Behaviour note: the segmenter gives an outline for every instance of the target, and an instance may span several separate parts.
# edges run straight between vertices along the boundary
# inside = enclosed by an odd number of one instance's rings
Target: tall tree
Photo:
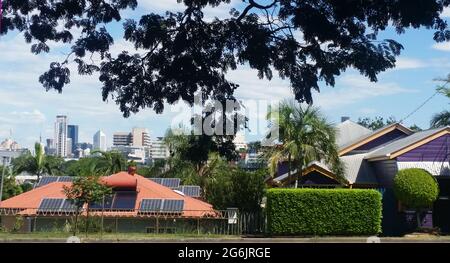
[[[125,171],[127,168],[127,161],[125,157],[124,157],[122,153],[115,151],[93,151],[92,154],[100,154],[100,158],[98,158],[96,163],[94,165],[96,170],[97,169],[102,171],[104,175],[109,175],[120,172],[121,171]],[[91,167],[91,169],[94,169],[94,167]],[[92,163],[89,165],[93,165]]]
[[[117,57],[112,55],[110,49],[114,41],[106,25],[113,21],[121,21],[123,13],[137,7],[138,0],[66,0],[62,1],[22,0],[3,0],[3,15],[0,34],[19,31],[23,34],[26,42],[31,44],[31,51],[37,54],[50,51],[49,41],[53,41],[70,45],[71,50],[65,60],[51,63],[49,70],[38,79],[47,90],[54,89],[61,93],[64,86],[70,83],[69,63],[77,64],[79,74],[87,75],[99,72],[102,89],[103,101],[111,98],[116,101],[125,117],[149,106],[159,113],[164,110],[164,102],[173,103],[181,98],[193,104],[195,91],[200,91],[205,98],[232,98],[238,84],[228,80],[227,73],[244,64],[255,70],[260,78],[271,79],[276,71],[282,79],[288,79],[296,99],[301,102],[311,103],[313,90],[319,91],[319,81],[334,86],[336,77],[351,66],[373,81],[377,81],[377,74],[395,66],[396,58],[404,47],[394,39],[380,39],[378,34],[391,25],[399,35],[409,28],[428,28],[434,30],[434,40],[440,42],[450,40],[450,32],[446,21],[439,16],[449,4],[450,0],[388,0],[372,1],[350,0],[259,0],[242,0],[240,7],[231,10],[229,17],[210,21],[205,18],[204,9],[208,5],[216,7],[231,0],[177,0],[185,8],[181,13],[168,12],[164,15],[152,13],[143,15],[140,19],[126,19],[123,24],[124,32],[123,37],[139,50],[135,52],[122,51]],[[75,39],[73,32],[76,27],[82,33]]]
[[[433,115],[431,122],[430,123],[430,124],[432,128],[437,128],[441,127],[450,126],[450,111],[446,110],[445,110]],[[444,80],[444,85],[441,86],[437,88],[437,92],[438,92],[449,98],[450,98],[450,88],[446,86],[450,83],[450,75]]]
[[[374,117],[373,119],[368,117],[360,118],[358,119],[357,123],[367,128],[372,130],[376,130],[391,124],[393,124],[397,122],[395,118],[395,117],[392,116],[386,119],[386,121],[383,117],[379,116]]]
[[[272,174],[274,174],[279,164],[283,162],[287,161],[289,166],[288,175],[292,179],[291,171],[295,168],[301,173],[307,164],[313,161],[323,161],[329,165],[332,170],[336,175],[338,180],[343,182],[347,181],[343,178],[344,169],[343,165],[340,161],[336,141],[336,131],[333,124],[327,122],[318,108],[310,106],[305,107],[293,101],[285,101],[276,109],[272,109],[269,113],[269,117],[274,116],[278,116],[275,120],[275,124],[279,130],[279,140],[280,144],[274,146],[270,153],[269,164],[269,168]],[[297,187],[298,178],[295,179],[295,187]]]
[[[111,193],[111,189],[102,183],[100,179],[100,174],[90,174],[87,176],[81,175],[75,178],[73,182],[70,186],[64,186],[63,190],[67,198],[72,201],[76,208],[75,219],[75,225],[73,231],[75,236],[78,229],[78,217],[84,206],[86,206],[86,228],[85,230],[87,235],[89,228],[89,220],[90,204],[98,202],[102,202],[107,195]]]
[[[52,156],[46,155],[43,146],[39,143],[35,143],[35,150],[33,155],[29,152],[17,158],[13,159],[12,163],[13,169],[15,173],[27,172],[37,176],[39,181],[41,176],[45,174],[52,175],[61,175],[61,169],[64,162],[63,158]]]

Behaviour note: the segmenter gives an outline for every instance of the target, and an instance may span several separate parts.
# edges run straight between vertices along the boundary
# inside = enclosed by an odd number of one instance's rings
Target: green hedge
[[[382,210],[381,195],[377,190],[357,189],[270,189],[267,194],[267,204],[268,230],[271,235],[373,235],[381,232],[381,220]]]
[[[431,207],[434,201],[438,198],[439,192],[439,188],[438,184],[436,180],[430,173],[425,170],[416,168],[411,168],[407,169],[400,170],[394,179],[394,192],[398,200],[402,202],[402,204],[409,208],[414,208],[418,209],[423,208],[427,208]]]

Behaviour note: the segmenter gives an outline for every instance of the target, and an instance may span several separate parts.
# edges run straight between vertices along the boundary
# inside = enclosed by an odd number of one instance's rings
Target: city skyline
[[[148,127],[152,138],[163,136],[176,114],[167,107],[163,114],[159,115],[149,108],[125,119],[114,101],[103,102],[98,75],[88,76],[73,75],[70,83],[61,94],[54,92],[46,92],[38,81],[43,69],[47,68],[50,62],[63,60],[68,50],[54,43],[50,43],[52,50],[49,54],[33,55],[30,51],[30,45],[25,43],[22,35],[13,33],[2,37],[0,44],[1,69],[0,82],[0,96],[4,102],[0,107],[0,140],[7,138],[12,129],[14,139],[22,146],[29,148],[40,138],[53,138],[53,128],[54,116],[59,114],[70,116],[70,122],[79,126],[79,142],[90,142],[94,133],[100,129],[107,135],[107,145],[112,146],[112,134],[117,131],[127,131],[135,127]],[[373,83],[353,69],[348,70],[336,79],[336,86],[332,88],[320,83],[321,93],[313,93],[315,105],[319,106],[331,122],[339,123],[341,116],[349,116],[355,122],[359,117],[392,116],[402,119],[433,95],[438,84],[434,79],[445,77],[450,71],[450,42],[436,43],[433,39],[433,30],[421,29],[416,30],[408,29],[401,35],[397,35],[391,27],[380,34],[380,38],[392,38],[403,44],[404,49],[397,60],[397,67],[379,74],[377,83]],[[244,65],[228,74],[231,80],[239,84],[236,95],[240,99],[284,99],[294,97],[287,81],[275,76],[271,81],[258,79],[257,72]],[[404,122],[406,126],[415,124],[427,130],[432,115],[448,107],[448,98],[438,95]],[[112,48],[113,56],[123,50],[134,51],[133,45],[122,39],[122,23],[112,23],[107,26],[113,37],[117,40]],[[183,6],[170,4],[165,1],[141,1],[137,13],[153,12],[162,13],[166,10]],[[207,10],[206,15],[210,17],[224,15],[228,16],[229,9],[236,6],[239,1],[231,1],[230,5],[222,5],[216,8]],[[260,136],[247,136],[248,141],[260,140]],[[448,20],[450,13],[448,9],[441,15]],[[72,65],[70,70],[76,73],[76,67]]]

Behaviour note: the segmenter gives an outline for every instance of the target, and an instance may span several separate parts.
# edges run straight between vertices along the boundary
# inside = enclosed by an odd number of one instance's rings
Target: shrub
[[[394,179],[394,192],[398,200],[402,202],[402,204],[410,208],[418,209],[431,207],[432,203],[437,199],[439,192],[439,188],[436,180],[431,174],[426,171],[422,169],[414,168],[408,169],[400,170],[397,175]]]
[[[381,194],[375,190],[349,189],[270,189],[267,195],[267,205],[268,227],[269,233],[273,235],[371,235],[381,233],[381,215],[382,211],[381,198]]]

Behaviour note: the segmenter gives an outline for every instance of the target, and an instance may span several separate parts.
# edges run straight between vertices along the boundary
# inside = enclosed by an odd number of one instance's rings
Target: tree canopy
[[[137,8],[138,0],[68,0],[54,1],[32,0],[4,0],[0,34],[4,35],[15,30],[23,33],[26,42],[31,44],[31,51],[37,54],[50,51],[49,41],[60,42],[70,47],[70,52],[65,60],[51,63],[49,70],[43,73],[39,80],[47,90],[56,89],[59,93],[70,81],[69,63],[76,63],[79,74],[88,75],[98,72],[104,101],[111,98],[118,104],[125,117],[147,107],[159,113],[164,110],[164,102],[173,103],[180,98],[193,104],[195,92],[200,91],[204,98],[222,99],[234,99],[234,91],[240,85],[229,80],[226,74],[242,65],[248,65],[255,70],[260,78],[271,79],[275,73],[288,80],[296,99],[301,102],[312,102],[312,90],[319,91],[319,82],[334,86],[336,77],[351,66],[372,81],[377,81],[377,74],[395,66],[395,60],[404,47],[394,39],[380,39],[378,34],[392,24],[398,34],[404,33],[406,29],[423,27],[434,30],[434,40],[440,42],[450,40],[450,32],[446,21],[439,17],[445,7],[449,6],[450,0],[389,0],[371,1],[349,0],[275,0],[271,1],[243,0],[239,8],[232,9],[228,18],[208,20],[204,15],[204,9],[207,5],[216,7],[231,0],[177,0],[185,7],[183,12],[168,12],[164,15],[152,13],[146,14],[137,19],[122,19],[123,12]],[[123,21],[123,38],[133,44],[140,51],[130,52],[124,51],[113,57],[110,49],[115,41],[105,25],[114,21]],[[93,54],[101,59],[99,63],[92,61]],[[74,35],[74,29],[79,29],[82,34]]]

